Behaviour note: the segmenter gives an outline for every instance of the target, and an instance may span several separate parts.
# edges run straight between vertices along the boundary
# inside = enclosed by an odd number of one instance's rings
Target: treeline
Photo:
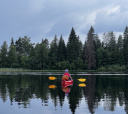
[[[96,34],[93,27],[91,26],[84,44],[81,42],[79,36],[76,35],[74,28],[71,29],[71,32],[69,36],[67,44],[65,42],[62,35],[61,35],[59,39],[58,39],[56,35],[55,36],[51,43],[49,43],[48,39],[42,39],[41,43],[36,43],[38,44],[31,43],[31,38],[30,38],[26,36],[23,38],[19,37],[18,40],[14,41],[12,37],[11,42],[9,48],[6,42],[6,40],[1,47],[0,52],[0,67],[3,68],[17,68],[32,69],[36,70],[51,69],[65,69],[67,68],[71,70],[97,70],[95,69],[102,70],[126,70],[128,67],[128,27],[125,28],[123,36],[121,35],[120,34],[117,38],[115,35],[113,31],[108,32],[104,32],[102,36],[102,42],[99,38],[98,34]]]

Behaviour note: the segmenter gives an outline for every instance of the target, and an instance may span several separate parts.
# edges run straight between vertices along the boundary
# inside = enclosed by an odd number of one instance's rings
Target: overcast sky
[[[128,27],[128,0],[0,0],[0,46],[6,40],[9,44],[10,42],[12,37],[16,40],[20,37],[22,37],[27,36],[31,38],[31,42],[41,42],[41,39],[48,38],[49,41],[53,40],[55,35],[57,35],[58,40],[59,39],[62,33],[62,35],[66,42],[68,38],[71,31],[71,28],[74,27],[77,36],[78,34],[80,38],[83,43],[84,43],[87,34],[91,26],[93,26],[96,33],[100,35],[104,32],[113,31],[117,34],[116,35],[120,34],[125,31],[124,30],[127,25]]]

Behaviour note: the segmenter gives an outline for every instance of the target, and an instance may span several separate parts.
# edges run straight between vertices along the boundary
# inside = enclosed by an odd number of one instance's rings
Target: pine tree
[[[119,35],[119,37],[117,43],[117,50],[118,54],[117,52],[118,56],[117,54],[118,60],[118,62],[120,66],[124,65],[124,61],[125,61],[124,57],[123,48],[123,40],[122,35]]]
[[[12,36],[11,41],[11,45],[15,46],[14,45],[14,41]]]
[[[16,49],[14,45],[10,45],[8,55],[8,61],[9,67],[14,68],[16,65],[17,60]]]
[[[25,56],[29,56],[30,53],[33,48],[34,43],[33,45],[31,42],[30,37],[24,36],[24,38],[22,38],[22,47],[23,55]]]
[[[48,54],[48,49],[46,44],[44,43],[39,43],[41,44],[37,43],[35,47],[35,52],[34,61],[36,65],[36,69],[41,69],[39,70],[45,69],[47,65],[45,64],[47,64]]]
[[[117,64],[118,64],[117,50],[117,47],[115,35],[113,32],[108,32],[108,36],[110,40],[108,44],[108,50],[110,53],[110,62],[109,60],[110,64],[109,62],[110,65]]]
[[[96,50],[94,50],[96,53],[96,68],[100,67],[99,66],[98,62],[99,60],[98,61],[99,57],[98,59],[98,53],[97,52],[100,47],[101,49],[101,45],[102,45],[100,40],[98,34],[94,34],[94,49]]]
[[[64,61],[66,58],[66,48],[65,43],[63,39],[62,35],[61,35],[58,45],[58,54],[57,58],[59,62],[62,61]]]
[[[16,40],[15,45],[17,54],[22,55],[23,53],[23,47],[22,38],[20,36],[18,40]]]
[[[76,60],[77,60],[78,56],[79,58],[82,51],[82,44],[79,39],[80,38],[76,36],[74,28],[72,28],[71,33],[70,33],[67,45],[67,58],[70,63]]]
[[[117,43],[117,47],[119,50],[123,49],[123,40],[122,35],[119,35],[119,37]]]
[[[88,69],[95,69],[97,65],[96,64],[96,55],[94,43],[94,30],[92,26],[91,27],[87,35],[87,40],[85,44],[86,45],[85,48],[84,53],[85,51],[85,56],[87,61],[88,67]]]
[[[108,36],[110,40],[109,43],[109,51],[111,51],[115,52],[116,50],[116,46],[117,48],[116,43],[115,34],[112,32],[108,32]]]
[[[51,42],[50,47],[49,56],[49,60],[51,68],[55,69],[56,67],[57,62],[58,62],[57,58],[58,54],[58,40],[56,35],[55,34],[54,40]]]
[[[100,40],[98,34],[94,34],[94,42],[95,50],[96,50],[102,46],[100,45],[102,45]]]
[[[7,58],[8,50],[7,52],[8,48],[8,46],[6,42],[7,41],[4,41],[2,46],[1,47],[0,57],[0,61],[3,68],[4,66],[4,69],[7,65]]]
[[[128,67],[128,27],[126,26],[124,33],[124,45],[123,46],[124,50],[125,62],[127,63],[125,63]]]

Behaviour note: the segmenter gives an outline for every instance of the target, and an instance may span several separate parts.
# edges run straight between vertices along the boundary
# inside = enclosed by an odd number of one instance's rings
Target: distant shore
[[[60,70],[54,69],[56,70],[52,69],[38,70],[25,69],[19,68],[0,68],[0,72],[64,72],[65,70],[66,69]],[[127,70],[111,69],[113,70],[109,69],[100,69],[96,70],[69,70],[69,72],[127,72]]]

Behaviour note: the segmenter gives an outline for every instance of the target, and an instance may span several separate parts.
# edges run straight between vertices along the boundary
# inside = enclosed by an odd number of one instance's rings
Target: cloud
[[[115,15],[120,13],[120,6],[115,6],[115,7],[109,10],[108,11],[108,15]]]
[[[37,14],[41,12],[45,7],[45,0],[37,0],[39,1],[35,0],[28,0],[28,8],[30,13],[33,14]]]
[[[107,6],[103,8],[98,10],[96,16],[95,22],[95,26],[94,26],[97,30],[98,33],[110,31],[121,32],[124,30],[125,26],[127,26],[128,23],[123,20],[126,20],[128,17],[128,16],[125,15],[128,13],[123,11],[121,6],[117,5],[118,6],[109,5],[111,6]]]
[[[37,40],[40,42],[42,38],[46,38],[50,39],[57,35],[58,37],[62,34],[66,40],[68,37],[70,33],[72,27],[74,27],[76,34],[80,36],[80,39],[85,39],[86,35],[88,32],[91,26],[93,26],[95,30],[96,33],[101,34],[104,32],[110,31],[119,32],[123,32],[125,28],[128,24],[128,6],[127,8],[128,1],[126,0],[115,0],[111,1],[105,0],[95,0],[91,1],[85,0],[78,1],[78,0],[28,0],[18,0],[20,1],[14,0],[11,1],[7,0],[3,0],[5,1],[0,1],[0,14],[1,18],[0,25],[0,31],[1,43],[5,40],[11,40],[11,37],[13,37],[17,40],[20,35],[21,37],[26,35],[32,39],[33,41]]]

